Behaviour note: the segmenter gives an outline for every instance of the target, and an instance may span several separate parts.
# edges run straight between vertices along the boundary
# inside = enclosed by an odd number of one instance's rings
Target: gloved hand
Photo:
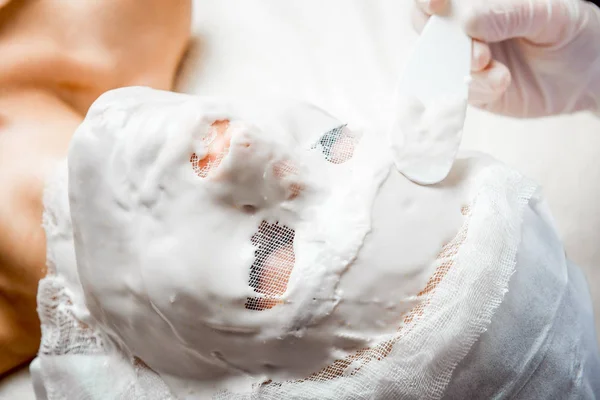
[[[470,103],[496,113],[519,117],[534,117],[588,110],[600,113],[600,8],[591,3],[580,0],[453,0],[452,7],[468,35],[474,39],[472,63],[472,82],[470,92]],[[430,15],[445,13],[451,0],[417,0],[413,19],[416,30],[421,31]]]

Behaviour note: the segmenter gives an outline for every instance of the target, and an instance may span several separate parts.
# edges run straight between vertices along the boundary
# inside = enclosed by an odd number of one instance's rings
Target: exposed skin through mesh
[[[251,268],[250,281],[250,286],[254,288],[256,292],[267,296],[262,298],[248,298],[245,307],[251,310],[259,311],[272,308],[283,301],[279,297],[285,293],[295,261],[293,245],[294,231],[286,227],[276,224],[270,224],[263,220],[258,231],[252,238],[252,243],[259,248],[255,251],[255,260]],[[313,148],[320,148],[327,161],[336,164],[347,162],[353,155],[355,146],[355,138],[345,125],[325,133]],[[298,174],[297,168],[289,161],[275,163],[273,170],[274,176],[281,179]],[[290,184],[288,200],[293,200],[303,191],[303,185],[297,182]]]
[[[212,171],[218,167],[223,159],[228,154],[231,138],[231,133],[229,129],[230,122],[227,120],[219,120],[221,121],[216,121],[212,124],[208,134],[202,139],[203,143],[207,146],[208,150],[205,157],[201,159],[194,152],[191,157],[190,160],[195,173],[202,178],[206,178],[209,174]]]
[[[285,293],[289,279],[295,260],[293,246],[294,230],[276,223],[271,225],[264,220],[259,227],[257,232],[251,239],[252,243],[256,246],[255,259],[250,272],[250,285],[258,293],[265,295],[265,297],[248,298],[245,307],[248,309],[258,311],[272,308],[281,302],[280,296]],[[217,168],[228,153],[231,141],[230,120],[220,120],[213,123],[207,135],[202,139],[207,149],[206,156],[201,159],[194,152],[190,159],[194,171],[200,178],[207,178]],[[283,161],[273,164],[273,173],[276,178],[284,179],[298,174],[297,168],[290,161]],[[303,189],[303,185],[298,182],[291,182],[288,186],[288,201],[297,197]]]
[[[321,150],[327,161],[336,164],[341,164],[346,162],[352,158],[357,141],[353,133],[344,125],[334,129],[324,134],[320,139],[313,147]]]
[[[396,343],[405,335],[412,330],[412,328],[423,316],[429,303],[427,297],[432,294],[451,268],[455,265],[455,256],[466,239],[469,226],[469,218],[471,210],[471,206],[466,206],[461,209],[461,213],[465,216],[465,222],[453,240],[444,246],[438,255],[437,259],[441,262],[434,273],[418,296],[425,299],[404,316],[396,334],[393,338],[385,341],[374,347],[362,349],[344,359],[338,360],[326,367],[310,376],[305,379],[300,380],[297,382],[310,381],[325,381],[348,375],[348,370],[351,365],[358,365],[349,375],[354,375],[365,365],[374,360],[381,360],[389,355]],[[264,385],[281,385],[281,383],[270,381],[264,383]]]
[[[255,260],[250,270],[250,286],[265,297],[247,298],[246,309],[259,311],[272,308],[282,302],[281,296],[285,293],[295,260],[294,247],[295,230],[283,225],[263,221],[250,240],[255,247]],[[465,206],[460,211],[465,217],[465,222],[453,240],[443,247],[437,257],[440,264],[418,295],[423,300],[405,315],[400,317],[401,323],[394,337],[381,343],[375,347],[362,349],[347,357],[336,361],[319,371],[297,382],[310,381],[328,381],[342,376],[353,375],[368,363],[374,360],[381,360],[390,354],[395,344],[404,337],[427,312],[429,296],[433,294],[450,269],[454,266],[456,255],[464,242],[468,231],[471,207]],[[203,178],[209,176],[211,171],[217,167],[228,151],[231,137],[226,133],[230,121],[216,121],[206,138],[209,148],[207,157],[200,161],[194,153],[191,160],[194,170]],[[63,316],[75,322],[75,326],[85,337],[89,343],[93,343],[92,352],[103,352],[102,345],[85,324],[79,322],[72,314],[68,313]],[[276,177],[281,178],[298,173],[296,168],[288,162],[274,164],[273,171]],[[48,318],[46,325],[53,328],[57,321],[61,318],[57,308],[50,307],[43,310],[42,315]],[[42,354],[53,354],[60,345],[61,335],[52,335],[52,340],[46,343],[46,348],[42,347]],[[60,354],[77,353],[81,351],[85,353],[91,350],[70,348],[64,347]],[[134,359],[134,365],[141,370],[150,370],[140,359]],[[62,294],[49,287],[52,292],[49,297],[53,300],[58,300]],[[292,189],[292,198],[299,194],[302,188],[298,183],[297,193]],[[280,382],[266,381],[263,385],[281,385]]]
[[[364,348],[345,358],[336,361],[328,366],[304,379],[298,380],[299,383],[306,381],[327,381],[343,376],[350,376],[354,375],[369,362],[376,360],[380,361],[390,354],[395,344],[406,335],[424,314],[429,303],[427,296],[433,293],[455,263],[455,257],[466,238],[469,226],[469,218],[472,206],[464,206],[461,210],[462,215],[465,216],[465,222],[455,237],[443,247],[436,259],[441,262],[417,297],[426,297],[423,301],[412,309],[404,316],[395,336],[391,339],[387,340],[372,348]],[[280,386],[282,383],[269,380],[262,384]],[[347,369],[352,365],[358,366],[351,371]]]
[[[252,244],[256,247],[254,263],[251,267],[249,285],[265,297],[248,298],[245,307],[250,310],[259,311],[270,309],[283,302],[281,296],[285,293],[295,261],[293,244],[295,234],[294,230],[277,222],[273,223],[262,221],[256,233],[251,238]],[[389,355],[393,347],[425,314],[429,302],[428,297],[435,292],[438,285],[455,263],[455,257],[465,240],[468,229],[468,220],[471,208],[466,206],[460,210],[466,220],[454,239],[443,247],[437,257],[439,265],[424,287],[417,295],[422,301],[401,318],[401,323],[395,336],[374,347],[361,349],[344,359],[338,360],[310,376],[300,381],[326,381],[348,374],[350,365],[358,365],[349,374],[354,375],[365,365],[373,360],[381,360]],[[194,153],[191,160],[195,172],[203,178],[208,176],[219,164],[228,151],[231,137],[228,133],[229,121],[215,121],[206,139],[209,150],[207,156],[200,161]],[[313,148],[321,150],[327,161],[336,164],[341,164],[352,158],[356,144],[356,138],[344,125],[323,135]],[[292,163],[285,161],[277,163],[273,166],[274,177],[282,179],[298,174],[297,169]],[[301,183],[291,183],[288,200],[296,198],[304,189]],[[280,383],[269,381],[264,385],[279,385]]]
[[[267,296],[262,298],[248,298],[246,305],[247,309],[259,311],[272,308],[283,301],[279,297],[285,293],[295,261],[295,256],[293,246],[295,231],[278,223],[270,224],[264,220],[259,227],[258,231],[251,239],[253,245],[257,247],[255,254],[255,259],[250,272],[250,285],[256,292]]]
[[[342,360],[338,360],[316,373],[301,381],[325,381],[342,376],[352,364],[358,362],[359,366],[351,372],[351,376],[358,372],[366,363],[387,357],[392,350],[395,343],[411,330],[415,323],[424,316],[428,303],[427,296],[432,294],[455,263],[455,257],[466,238],[468,230],[468,218],[470,214],[471,206],[464,206],[461,210],[462,215],[467,219],[453,240],[444,246],[437,257],[440,264],[423,289],[419,292],[418,296],[425,299],[407,313],[404,317],[395,337],[381,343],[376,347],[362,349]],[[291,244],[270,253],[260,271],[259,277],[251,278],[251,286],[257,285],[260,293],[279,295],[284,294],[294,262],[293,248]],[[272,242],[277,242],[287,235],[281,233],[287,228],[274,224],[262,223],[263,231],[268,231],[266,246],[270,248]],[[278,299],[264,298],[248,299],[246,308],[257,310],[269,309],[280,303]],[[266,382],[265,384],[278,384],[274,382]],[[266,236],[261,236],[261,241]],[[257,260],[262,256],[257,255]],[[282,236],[272,237],[278,234]]]

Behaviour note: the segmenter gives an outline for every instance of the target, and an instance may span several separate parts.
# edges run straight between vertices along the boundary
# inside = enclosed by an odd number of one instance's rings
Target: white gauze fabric
[[[101,171],[119,166],[118,151],[110,151],[91,161],[71,150],[69,165],[63,164],[46,189],[44,226],[47,232],[49,274],[41,281],[38,298],[43,337],[40,351],[32,369],[37,398],[53,399],[205,398],[226,399],[358,399],[441,398],[457,366],[491,322],[508,289],[509,280],[515,269],[517,251],[521,243],[522,215],[537,186],[517,173],[481,155],[460,157],[446,182],[428,189],[408,182],[394,169],[391,156],[388,161],[384,145],[374,155],[390,162],[385,174],[373,175],[379,179],[369,228],[361,232],[361,245],[345,267],[323,276],[323,288],[332,283],[334,307],[317,306],[307,318],[289,299],[300,299],[310,290],[296,270],[307,271],[304,280],[310,280],[312,270],[303,270],[300,260],[302,247],[292,240],[296,258],[288,281],[276,273],[274,283],[285,281],[282,290],[260,285],[265,279],[265,271],[253,285],[250,264],[247,273],[247,287],[235,312],[248,324],[259,327],[260,335],[242,338],[249,353],[270,352],[254,339],[266,337],[269,344],[268,327],[284,337],[289,326],[279,322],[288,320],[297,325],[310,321],[292,347],[309,350],[315,346],[327,356],[321,359],[290,360],[286,379],[284,371],[257,369],[248,361],[243,370],[222,365],[223,360],[230,361],[227,347],[180,362],[207,366],[208,373],[197,376],[177,372],[178,345],[193,340],[185,332],[207,329],[203,324],[173,319],[180,311],[194,316],[195,309],[188,309],[166,290],[164,302],[146,327],[133,324],[124,331],[118,318],[134,320],[153,306],[145,299],[157,297],[133,288],[126,265],[96,265],[94,254],[117,251],[96,235],[97,241],[82,240],[90,220],[102,222],[107,215],[80,213],[104,205],[98,191],[112,188],[102,173],[83,174],[84,169]],[[196,121],[230,119],[233,127],[239,115],[247,116],[261,107],[249,107],[247,111],[204,114],[206,99],[133,88],[113,92],[98,100],[73,140],[110,148],[112,142],[135,144],[137,140],[161,140],[161,132],[172,140],[180,134],[201,141],[197,129],[218,136],[207,126],[198,125]],[[365,326],[341,327],[327,323],[334,317],[346,321],[373,313],[370,308],[350,303],[354,289],[369,295],[373,294],[350,277],[364,265],[369,267],[369,251],[378,247],[378,232],[386,227],[379,221],[392,219],[398,232],[414,232],[420,241],[438,243],[434,228],[428,238],[425,212],[403,221],[401,211],[423,202],[433,215],[443,209],[445,203],[457,204],[461,222],[429,261],[405,273],[406,282],[401,279],[370,278],[362,272],[363,280],[380,286],[379,299],[395,299],[386,284],[405,292],[398,304],[391,304],[392,312],[381,316],[381,326],[362,335]],[[313,151],[333,167],[349,166],[356,186],[360,186],[361,151],[377,133],[363,128],[361,133],[330,121],[331,117],[312,109],[308,114],[319,120],[321,139],[307,142],[306,152]],[[189,147],[189,155],[172,165],[186,165],[185,183],[209,175],[206,164],[199,164],[201,148]],[[281,245],[263,257],[276,255],[280,263],[290,259],[289,232],[272,220],[269,235],[279,235]],[[131,287],[114,291],[115,298],[97,296],[108,289],[89,279],[96,274],[104,274]],[[230,340],[233,350],[240,338],[231,333],[196,338],[215,345]],[[301,188],[288,181],[284,211],[297,210],[288,203],[302,197]],[[234,168],[229,153],[210,160],[223,168]],[[409,234],[390,235],[384,236],[399,247],[411,239]],[[302,238],[301,220],[288,217],[287,221]],[[412,193],[411,202],[402,202],[394,188]],[[351,338],[342,346],[328,342],[329,336]],[[131,178],[129,169],[121,168],[123,183]],[[176,355],[172,361],[155,355],[169,352]],[[277,125],[303,128],[301,117],[292,124]],[[285,360],[289,349],[285,348],[274,355]],[[391,198],[382,211],[378,199]],[[131,154],[138,160],[157,155]],[[257,258],[261,252],[254,247],[247,250]],[[411,274],[420,277],[405,288]],[[345,175],[329,175],[325,166],[323,175],[343,179]],[[167,330],[160,327],[163,320],[171,320]],[[401,267],[402,258],[387,260]],[[106,225],[107,232],[125,227]],[[431,193],[444,195],[431,203]],[[138,347],[144,340],[154,347]],[[288,214],[279,211],[276,216],[284,219]],[[389,164],[373,160],[375,165],[385,166]],[[353,202],[341,200],[341,208]],[[367,304],[375,303],[375,297],[369,297]],[[370,265],[377,272],[378,263]]]

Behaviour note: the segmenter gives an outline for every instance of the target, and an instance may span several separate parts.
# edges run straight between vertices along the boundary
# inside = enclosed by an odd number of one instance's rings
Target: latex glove
[[[454,0],[452,4],[456,14],[468,35],[474,38],[470,98],[471,104],[496,113],[520,117],[534,117],[588,110],[600,113],[600,8],[583,0]],[[413,21],[417,30],[421,31],[430,15],[445,12],[450,0],[415,0],[416,4]]]

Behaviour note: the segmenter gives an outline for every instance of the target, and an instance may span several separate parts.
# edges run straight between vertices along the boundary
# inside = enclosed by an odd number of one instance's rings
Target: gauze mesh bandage
[[[32,368],[38,398],[254,399],[292,399],[443,398],[457,371],[470,371],[473,365],[459,366],[484,332],[491,326],[514,273],[521,241],[522,216],[537,188],[521,175],[479,155],[459,159],[447,180],[435,187],[421,187],[409,181],[398,172],[384,136],[378,129],[357,130],[316,108],[302,103],[208,99],[131,87],[108,93],[96,102],[74,137],[68,161],[47,186],[45,221],[48,240],[49,275],[40,282],[39,307],[43,333],[42,348]]]

